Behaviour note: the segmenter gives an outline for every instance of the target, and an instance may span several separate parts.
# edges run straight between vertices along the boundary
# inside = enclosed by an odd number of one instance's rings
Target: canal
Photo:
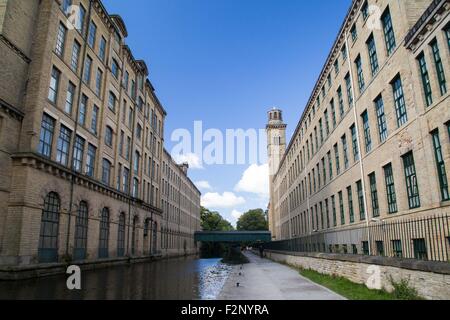
[[[67,277],[63,275],[11,282],[0,281],[0,299],[48,299],[53,300],[57,299],[68,300],[109,300],[113,299],[126,300],[130,299],[135,300],[213,300],[219,295],[226,280],[231,271],[232,267],[221,262],[221,258],[207,259],[199,259],[192,257],[187,257],[114,267],[82,272],[82,289],[71,291],[67,289],[66,284]]]

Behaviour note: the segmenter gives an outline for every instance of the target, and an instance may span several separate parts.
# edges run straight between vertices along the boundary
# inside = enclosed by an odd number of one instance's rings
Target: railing
[[[333,253],[350,254],[359,254],[423,260],[450,262],[450,216],[444,215],[411,219],[402,219],[388,222],[382,221],[372,222],[368,225],[342,230],[316,232],[308,235],[288,240],[277,241],[265,244],[265,249],[280,251]]]

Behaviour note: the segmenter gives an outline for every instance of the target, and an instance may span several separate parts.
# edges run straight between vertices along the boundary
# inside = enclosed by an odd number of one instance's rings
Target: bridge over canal
[[[263,243],[271,241],[271,235],[270,231],[204,231],[200,232],[195,232],[194,236],[194,240],[200,242],[233,243],[250,243],[263,242]]]

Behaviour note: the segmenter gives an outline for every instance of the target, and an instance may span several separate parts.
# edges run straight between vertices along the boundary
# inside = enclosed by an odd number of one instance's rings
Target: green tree
[[[268,223],[266,219],[265,212],[261,209],[253,209],[243,214],[239,219],[237,223],[237,230],[242,231],[264,231],[268,230]]]
[[[220,215],[220,213],[201,207],[201,224],[202,230],[207,231],[233,231],[234,229],[232,225]]]

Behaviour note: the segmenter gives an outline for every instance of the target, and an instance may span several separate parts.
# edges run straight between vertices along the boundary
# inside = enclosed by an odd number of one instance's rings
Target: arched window
[[[59,225],[60,203],[60,199],[57,193],[51,192],[46,197],[44,201],[44,207],[42,212],[40,233],[38,253],[38,258],[39,262],[43,263],[58,262],[58,233]]]
[[[87,240],[88,224],[88,206],[86,202],[82,201],[79,206],[78,213],[76,220],[75,235],[74,258],[75,261],[80,260],[84,260],[86,257]]]
[[[132,230],[132,234],[131,253],[133,256],[136,252],[136,242],[137,238],[136,236],[137,230],[138,218],[136,215],[133,220]]]
[[[107,258],[108,256],[108,252],[109,230],[109,210],[105,207],[102,211],[100,223],[99,242],[99,258]]]
[[[118,232],[118,236],[117,253],[118,257],[123,257],[125,253],[125,214],[123,213],[121,213],[119,217]]]

